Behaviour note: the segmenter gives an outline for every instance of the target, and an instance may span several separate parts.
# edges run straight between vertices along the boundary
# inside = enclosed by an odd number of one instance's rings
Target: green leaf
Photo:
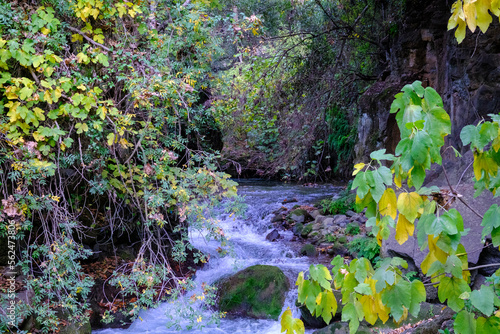
[[[463,277],[462,274],[462,261],[455,255],[450,255],[447,259],[446,263],[445,264],[444,269],[447,273],[451,273],[454,277],[459,278],[459,279]],[[430,269],[428,275],[432,275],[431,271]]]
[[[476,334],[500,334],[500,318],[494,316],[492,317],[486,318],[482,317],[478,317],[476,323]]]
[[[426,300],[426,292],[425,287],[422,282],[418,280],[414,280],[411,284],[411,297],[409,307],[408,309],[411,314],[415,317],[417,317],[420,311],[420,304]]]
[[[418,191],[423,184],[426,176],[425,167],[419,164],[415,163],[412,170],[410,175],[411,177],[411,181],[416,190]]]
[[[464,300],[461,299],[460,296],[463,292],[471,292],[470,288],[466,281],[461,278],[451,277],[443,277],[439,285],[438,290],[438,296],[441,303],[444,303],[445,300],[447,300],[447,304],[450,308],[456,312],[459,312],[464,306]]]
[[[405,280],[401,280],[394,285],[387,287],[382,293],[382,302],[386,305],[391,308],[391,313],[396,321],[399,321],[403,316],[405,312],[404,308],[409,308],[410,306],[412,292],[411,287],[411,283]]]
[[[429,109],[431,109],[434,107],[443,107],[443,103],[440,95],[431,87],[426,87],[425,90],[424,94],[424,98],[426,102]]]
[[[98,62],[102,64],[103,66],[108,67],[109,65],[108,58],[105,54],[101,53],[99,53],[96,58],[97,58]]]
[[[311,264],[309,268],[309,273],[311,278],[319,283],[320,286],[327,290],[331,290],[331,282],[332,278],[328,269],[323,265],[322,264],[314,265]]]
[[[299,319],[295,319],[293,318],[292,313],[289,307],[288,307],[282,315],[281,318],[281,332],[285,332],[285,334],[304,334],[305,330],[303,322]]]
[[[494,309],[494,303],[495,293],[491,287],[482,284],[480,290],[476,290],[472,291],[470,298],[472,305],[484,314],[489,317],[493,313]]]
[[[354,304],[352,303],[347,303],[342,309],[342,315],[341,320],[347,322],[349,322],[350,333],[356,333],[357,330],[359,326],[359,319],[357,310]]]
[[[457,314],[454,324],[454,327],[455,333],[460,334],[476,334],[476,321],[473,313],[470,313],[464,310],[463,310]]]
[[[386,150],[387,149],[383,149],[372,152],[370,155],[370,158],[374,160],[380,161],[381,160],[388,160],[392,161],[394,160],[394,156],[391,154],[385,154]]]
[[[372,295],[372,290],[369,284],[363,283],[360,284],[354,288],[355,291],[360,294],[367,295]]]
[[[21,100],[27,100],[25,99],[32,96],[33,90],[26,86],[19,91],[19,95]]]
[[[482,238],[483,238],[490,234],[494,227],[495,228],[500,227],[500,207],[498,204],[494,204],[490,206],[490,207],[486,212],[483,217],[482,224],[480,225],[484,227],[482,233]]]
[[[429,156],[429,148],[432,144],[432,140],[426,131],[418,131],[413,139],[413,143],[411,149],[411,154],[412,158],[421,164],[425,163]]]

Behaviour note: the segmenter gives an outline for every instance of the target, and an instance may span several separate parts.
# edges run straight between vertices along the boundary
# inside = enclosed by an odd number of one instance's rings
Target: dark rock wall
[[[393,115],[388,113],[395,94],[399,92],[403,86],[416,80],[421,80],[424,86],[432,86],[442,96],[445,108],[452,118],[452,134],[448,136],[446,146],[453,144],[459,151],[462,147],[459,135],[462,128],[469,124],[476,124],[490,113],[498,113],[500,109],[500,29],[497,17],[485,35],[477,29],[475,35],[468,32],[465,40],[459,45],[454,38],[454,31],[448,32],[447,25],[452,1],[408,0],[406,4],[403,23],[399,27],[397,36],[389,47],[388,55],[389,61],[388,70],[390,74],[382,81],[376,83],[364,93],[359,102],[358,142],[355,148],[355,162],[368,160],[369,153],[376,149],[387,148],[392,154],[399,139],[399,131]],[[453,150],[448,150],[444,155],[445,160],[454,160]]]

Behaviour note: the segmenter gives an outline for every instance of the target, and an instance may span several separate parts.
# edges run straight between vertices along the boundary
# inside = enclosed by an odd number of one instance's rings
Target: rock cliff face
[[[453,145],[460,151],[462,147],[459,135],[461,130],[465,125],[477,123],[489,113],[498,113],[500,109],[500,28],[496,18],[486,34],[479,33],[479,27],[474,35],[468,32],[465,40],[459,46],[454,37],[454,31],[448,33],[447,26],[452,1],[407,0],[404,14],[405,20],[399,27],[398,33],[388,52],[389,64],[384,79],[374,84],[359,100],[360,118],[358,126],[358,140],[355,150],[355,162],[367,161],[370,152],[376,149],[384,148],[393,153],[399,138],[399,131],[393,115],[388,113],[395,94],[399,92],[403,86],[416,80],[421,80],[424,86],[432,86],[442,96],[445,109],[450,114],[452,122],[452,134],[447,137],[447,145]],[[449,149],[444,155],[444,160],[453,161],[455,156]]]

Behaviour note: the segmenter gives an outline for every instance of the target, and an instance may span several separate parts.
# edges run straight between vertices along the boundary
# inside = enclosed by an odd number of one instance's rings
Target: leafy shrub
[[[357,235],[361,232],[360,231],[359,225],[358,225],[354,223],[350,223],[346,226],[345,233],[348,235]]]
[[[351,242],[347,244],[347,248],[351,253],[357,255],[355,256],[359,258],[363,257],[369,260],[374,265],[380,258],[380,247],[377,242],[376,238],[356,238]]]

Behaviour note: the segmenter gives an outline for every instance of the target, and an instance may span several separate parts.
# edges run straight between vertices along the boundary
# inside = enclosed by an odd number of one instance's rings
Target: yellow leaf
[[[397,205],[398,210],[405,215],[409,222],[413,223],[420,213],[422,213],[423,205],[424,203],[422,198],[419,194],[415,192],[409,193],[401,193],[398,198]]]
[[[414,230],[414,224],[410,223],[403,214],[399,214],[399,215],[396,227],[396,233],[395,238],[397,242],[401,245],[407,241],[408,240],[408,236],[413,236]]]
[[[500,16],[500,0],[492,0],[490,9],[493,14],[497,16]]]
[[[436,245],[439,239],[439,236],[434,238],[434,235],[428,235],[428,244],[429,252],[426,257],[421,264],[422,274],[426,274],[434,262],[439,261],[443,264],[445,264],[448,256],[448,254],[442,250]]]
[[[477,24],[480,28],[484,34],[487,30],[492,21],[492,18],[488,11],[488,10],[490,6],[490,0],[477,0],[476,4],[477,18]]]
[[[476,6],[474,2],[464,3],[463,9],[466,19],[467,24],[469,28],[472,32],[474,32],[477,26],[476,21]]]
[[[75,41],[83,42],[83,38],[80,34],[76,33],[71,35],[71,42],[77,42]]]
[[[355,169],[352,174],[353,176],[357,174],[360,170],[364,168],[365,164],[363,163],[359,163],[355,165],[354,168]]]
[[[46,28],[47,27],[42,27],[41,30],[42,34],[47,35],[51,32],[51,30]]]
[[[44,111],[40,108],[39,107],[35,107],[33,110],[35,114],[38,119],[39,120],[44,121],[45,119]]]
[[[461,43],[465,37],[466,33],[466,23],[462,20],[458,22],[458,27],[456,31],[455,32],[455,36],[457,40],[458,43]]]
[[[393,189],[391,188],[387,188],[384,192],[379,202],[379,210],[381,215],[386,216],[384,215],[388,215],[393,218],[391,219],[396,219],[397,213],[397,198],[395,193]]]
[[[82,84],[76,87],[79,89],[85,91],[87,89],[85,85]]]

